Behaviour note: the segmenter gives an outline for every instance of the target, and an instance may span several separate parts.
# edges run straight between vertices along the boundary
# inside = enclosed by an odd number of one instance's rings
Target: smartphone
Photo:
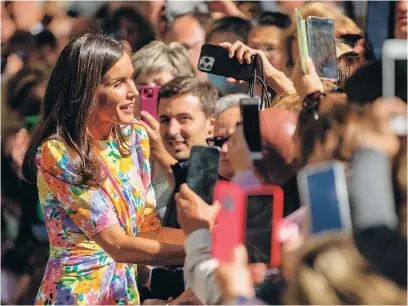
[[[159,121],[158,110],[157,111],[158,102],[158,98],[161,86],[143,86],[141,87],[140,98],[140,103],[141,111],[145,111],[151,114],[155,119]]]
[[[254,60],[251,64],[243,63],[241,65],[236,57],[230,58],[229,54],[227,49],[219,46],[208,44],[204,44],[202,47],[199,59],[198,66],[198,70],[203,72],[226,77],[231,77],[237,80],[242,80],[247,81],[250,79],[253,65],[257,65]]]
[[[407,53],[408,47],[407,40],[395,40],[386,40],[383,46],[382,53],[382,67],[383,97],[393,97],[397,95],[407,103]],[[391,123],[395,134],[399,136],[403,136],[407,135],[407,117],[393,117]]]
[[[316,71],[320,78],[328,80],[338,80],[338,73],[336,52],[334,20],[325,18],[311,16],[307,18],[307,25],[308,47],[310,56],[315,66]]]
[[[245,243],[248,253],[249,263],[264,263],[273,268],[279,268],[281,261],[281,254],[278,229],[283,217],[283,212],[284,198],[283,191],[280,187],[271,185],[252,187],[245,191],[246,205],[246,210]]]
[[[218,168],[220,156],[220,148],[213,146],[195,146],[192,147],[189,161],[187,169],[187,173],[186,182],[189,187],[207,203],[211,205],[213,202],[213,189],[218,180]]]
[[[345,171],[344,167],[339,161],[330,161],[332,162],[310,165],[305,167],[299,171],[297,177],[299,194],[302,205],[309,207],[311,234],[317,234],[328,231],[345,231],[350,232],[352,228]]]
[[[299,54],[301,67],[302,70],[306,75],[307,71],[307,58],[309,55],[308,41],[306,29],[306,24],[298,10],[297,8],[296,11],[296,20],[298,39]]]
[[[252,158],[256,160],[262,158],[262,145],[260,128],[259,109],[259,100],[255,98],[245,98],[241,100],[241,111],[243,119],[243,127],[245,138],[248,144],[251,154]]]
[[[221,263],[227,263],[232,261],[233,257],[233,250],[239,245],[244,243],[245,211],[245,205],[246,205],[244,192],[240,187],[232,183],[225,181],[218,181],[214,189],[214,201],[218,201],[221,205],[221,209],[217,217],[212,236],[212,248],[211,255]]]

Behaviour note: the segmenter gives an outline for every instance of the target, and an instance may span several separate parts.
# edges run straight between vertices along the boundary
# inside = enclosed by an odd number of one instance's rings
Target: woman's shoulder
[[[52,136],[43,141],[41,145],[37,149],[36,159],[37,165],[48,170],[55,167],[62,168],[72,168],[69,166],[70,162],[68,146],[63,139],[57,136]]]

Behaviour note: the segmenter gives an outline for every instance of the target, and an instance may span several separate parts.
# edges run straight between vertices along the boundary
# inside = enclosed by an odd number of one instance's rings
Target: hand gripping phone
[[[250,79],[253,65],[257,65],[254,60],[251,64],[243,63],[241,65],[236,57],[230,58],[229,54],[227,49],[219,46],[208,44],[202,46],[197,69],[203,72],[226,77],[231,77],[237,80],[247,81]]]

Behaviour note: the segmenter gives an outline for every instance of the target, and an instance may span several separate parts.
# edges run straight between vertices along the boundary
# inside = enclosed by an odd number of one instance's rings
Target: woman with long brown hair
[[[155,208],[155,198],[150,176],[149,155],[149,142],[145,129],[134,121],[134,106],[138,94],[133,79],[132,61],[119,42],[103,35],[87,34],[73,39],[63,50],[53,71],[46,91],[41,119],[33,135],[23,163],[23,174],[28,181],[37,182],[40,202],[44,213],[50,244],[50,255],[44,277],[36,299],[36,304],[136,304],[140,303],[137,287],[137,264],[168,265],[184,263],[184,236],[180,230],[161,228]]]

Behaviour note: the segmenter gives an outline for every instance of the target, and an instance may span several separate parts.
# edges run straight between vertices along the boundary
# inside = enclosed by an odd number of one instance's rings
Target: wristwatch
[[[303,109],[307,110],[307,111],[312,113],[316,120],[318,119],[318,113],[320,101],[325,97],[325,94],[319,91],[315,91],[315,92],[308,94],[304,99],[302,105]]]

